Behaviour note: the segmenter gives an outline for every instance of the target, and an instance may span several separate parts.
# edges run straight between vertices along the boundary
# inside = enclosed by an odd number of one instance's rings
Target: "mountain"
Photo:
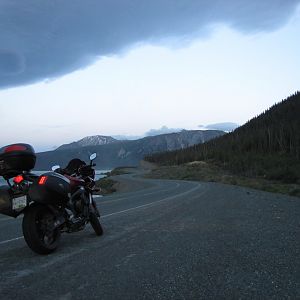
[[[56,150],[76,149],[76,148],[89,146],[93,146],[104,145],[116,142],[118,142],[118,140],[110,136],[107,136],[98,135],[94,136],[88,136],[78,141],[73,142],[68,144],[64,144],[57,148]]]
[[[161,128],[157,129],[151,129],[145,133],[145,136],[154,136],[164,134],[166,134],[180,132],[185,129],[181,128],[170,128],[166,126],[162,126]]]
[[[238,174],[253,177],[261,177],[273,180],[281,180],[289,183],[300,181],[300,91],[280,102],[269,109],[232,132],[211,141],[181,150],[151,155],[145,158],[149,161],[165,165],[176,165],[194,161],[212,161],[221,166]]]
[[[181,149],[210,140],[224,134],[225,133],[221,131],[205,130],[207,131],[195,130],[190,131],[184,130],[178,133],[166,134],[155,136],[146,137],[138,140],[118,141],[101,145],[81,146],[77,144],[73,144],[71,148],[60,148],[54,151],[43,152],[37,154],[36,170],[46,170],[57,164],[64,166],[67,164],[70,159],[77,157],[87,161],[90,154],[96,151],[97,155],[96,162],[98,169],[110,169],[119,166],[124,166],[128,165],[132,166],[136,166],[143,157],[150,154],[163,151],[171,151],[177,149]]]

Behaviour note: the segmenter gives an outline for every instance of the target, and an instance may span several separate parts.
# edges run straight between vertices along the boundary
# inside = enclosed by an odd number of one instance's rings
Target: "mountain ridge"
[[[87,136],[77,141],[72,142],[67,144],[64,144],[55,149],[56,151],[69,149],[73,149],[79,147],[92,146],[109,144],[111,143],[118,142],[118,140],[110,136],[99,135],[96,135],[92,136]]]
[[[70,159],[77,157],[86,161],[91,153],[96,152],[98,156],[96,162],[101,169],[112,168],[127,165],[136,166],[143,157],[150,154],[163,151],[171,151],[175,149],[182,149],[214,138],[224,134],[224,132],[215,130],[183,130],[183,131],[176,133],[165,134],[154,136],[145,137],[137,140],[117,141],[101,145],[81,146],[72,145],[72,148],[68,148],[57,150],[37,153],[37,161],[35,169],[49,169],[52,165],[59,164],[62,166],[66,165]]]

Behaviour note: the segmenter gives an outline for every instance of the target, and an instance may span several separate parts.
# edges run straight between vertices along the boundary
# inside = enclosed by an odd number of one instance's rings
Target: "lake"
[[[96,175],[95,176],[95,180],[99,180],[99,179],[104,177],[107,175],[103,175],[101,174],[109,172],[112,170],[95,170]],[[45,173],[50,171],[33,171],[32,173],[40,175],[44,173]],[[3,178],[4,177],[0,177],[0,185],[4,185],[8,184],[6,182]]]

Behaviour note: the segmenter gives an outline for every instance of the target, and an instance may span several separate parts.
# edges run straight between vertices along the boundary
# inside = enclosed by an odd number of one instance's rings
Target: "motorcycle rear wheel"
[[[96,234],[99,236],[103,235],[103,229],[100,223],[99,219],[96,214],[95,212],[90,212],[89,216],[89,220]]]
[[[54,214],[46,207],[42,205],[33,205],[25,212],[22,225],[24,238],[28,246],[35,252],[39,254],[49,254],[56,250],[58,246],[60,238],[60,231],[58,228],[52,229],[55,218]]]

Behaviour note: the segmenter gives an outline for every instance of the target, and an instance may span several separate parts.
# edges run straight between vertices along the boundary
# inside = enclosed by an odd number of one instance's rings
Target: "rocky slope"
[[[116,142],[118,142],[119,141],[115,139],[110,136],[107,136],[97,135],[95,136],[88,136],[78,141],[73,142],[68,144],[64,144],[57,148],[56,150],[76,149],[76,148],[89,146],[93,146],[104,145]]]
[[[37,154],[37,162],[35,170],[47,170],[53,165],[58,164],[64,167],[70,159],[77,157],[87,161],[90,154],[94,152],[98,153],[96,161],[98,169],[108,169],[120,166],[136,166],[139,162],[146,155],[163,151],[169,151],[177,149],[182,149],[196,144],[201,143],[224,134],[222,131],[208,130],[204,131],[198,130],[188,131],[184,130],[178,133],[166,134],[139,139],[131,141],[116,141],[102,145],[82,146],[76,146],[74,145],[70,148],[60,148],[54,151],[43,152]]]

